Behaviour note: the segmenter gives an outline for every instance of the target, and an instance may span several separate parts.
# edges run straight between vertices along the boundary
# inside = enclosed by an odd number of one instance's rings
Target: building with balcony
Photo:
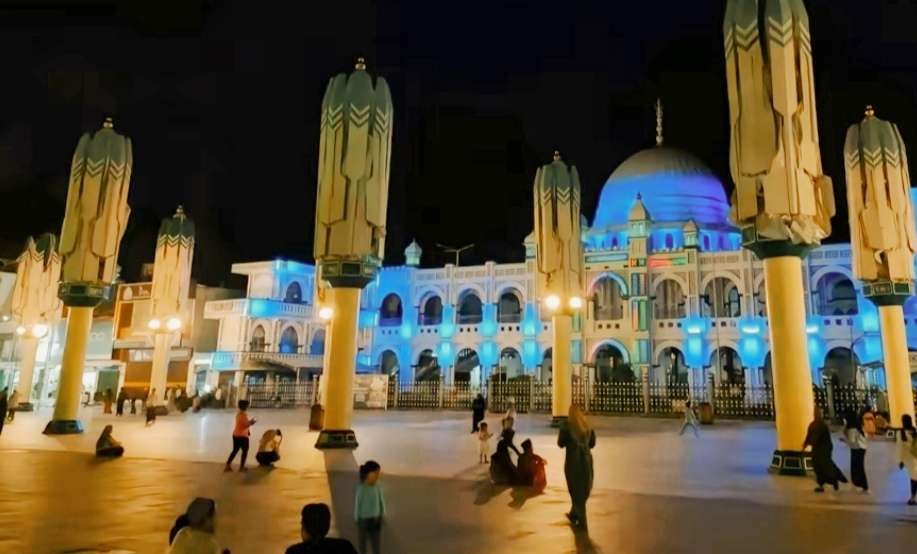
[[[728,219],[729,205],[722,184],[700,160],[685,151],[660,145],[635,153],[613,171],[603,188],[591,225],[584,216],[582,234],[585,256],[584,311],[575,317],[572,350],[575,373],[604,381],[646,377],[656,383],[699,381],[712,377],[717,383],[762,385],[771,382],[763,266],[741,243],[740,233]],[[551,378],[551,323],[535,296],[535,246],[531,235],[524,239],[526,258],[515,263],[419,268],[422,250],[415,241],[405,249],[405,265],[385,267],[362,293],[357,371],[388,373],[403,381],[438,379],[476,383],[489,378],[509,379],[526,375],[545,380]],[[213,370],[232,374],[238,384],[246,372],[251,380],[304,379],[322,370],[325,330],[315,308],[315,270],[313,265],[279,260],[232,265],[232,272],[248,276],[247,298],[208,303],[204,316],[220,320],[218,351],[213,356]],[[883,383],[877,309],[863,297],[861,284],[852,277],[849,245],[837,244],[816,248],[804,261],[805,300],[808,316],[809,355],[815,383],[828,377],[840,383]],[[909,340],[917,350],[917,302],[911,300],[905,307]]]

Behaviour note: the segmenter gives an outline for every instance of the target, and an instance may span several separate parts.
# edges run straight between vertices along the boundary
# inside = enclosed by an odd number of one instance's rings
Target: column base
[[[17,406],[14,411],[21,412],[32,412],[35,408],[33,404],[29,402],[20,402]]]
[[[553,416],[550,425],[551,428],[560,428],[567,420],[567,416]]]
[[[322,449],[354,449],[358,447],[358,443],[353,430],[328,430],[326,429],[321,431],[315,444],[315,448]]]
[[[802,476],[806,476],[808,472],[812,471],[812,461],[810,452],[783,450],[775,450],[772,456],[772,460],[770,466],[770,471],[774,472],[780,475]]]
[[[78,420],[50,420],[46,426],[42,434],[53,435],[76,434],[82,434],[84,430],[82,423]]]

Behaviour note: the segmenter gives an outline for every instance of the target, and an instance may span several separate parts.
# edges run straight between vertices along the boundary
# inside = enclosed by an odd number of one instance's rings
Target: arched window
[[[433,351],[429,349],[425,349],[419,354],[415,372],[415,381],[438,381],[440,377],[440,367],[436,356]]]
[[[250,344],[250,352],[265,352],[265,330],[262,325],[258,325],[253,329]]]
[[[388,375],[393,375],[399,372],[399,362],[396,353],[391,350],[386,350],[381,353],[379,361],[380,373]]]
[[[629,365],[624,362],[624,357],[622,353],[616,346],[609,344],[604,344],[596,350],[594,362],[596,373],[596,379],[600,381],[631,381],[635,379],[635,375]]]
[[[460,294],[458,303],[457,318],[459,324],[473,324],[480,323],[482,319],[483,308],[481,300],[473,290],[467,290]]]
[[[660,352],[658,363],[658,367],[659,373],[655,374],[655,382],[663,382],[671,384],[684,384],[688,382],[688,369],[685,364],[683,353],[679,349],[672,347],[667,347]]]
[[[723,346],[711,354],[710,367],[719,372],[719,379],[721,383],[736,384],[744,384],[744,372],[740,357],[736,351],[732,348]]]
[[[313,355],[324,355],[325,339],[325,329],[318,329],[313,335],[311,342],[310,341],[309,353]]]
[[[617,249],[619,245],[619,241],[617,236],[613,236],[611,240],[611,245],[612,249]]]
[[[510,379],[524,374],[523,366],[521,357],[518,351],[513,348],[509,347],[503,349],[501,352],[497,371],[502,379]]]
[[[442,312],[443,308],[441,298],[437,295],[431,295],[422,301],[418,324],[421,325],[438,325],[442,323]]]
[[[763,317],[767,317],[766,308],[766,292],[765,283],[763,279],[758,287],[756,303],[757,307],[757,315]]]
[[[294,353],[298,352],[299,345],[298,340],[298,332],[291,326],[285,328],[281,335],[279,346],[279,353]]]
[[[702,242],[703,250],[704,251],[710,251],[710,239],[709,235],[705,234],[703,234]]]
[[[685,297],[681,285],[673,279],[664,279],[657,284],[655,296],[653,301],[654,313],[654,317],[658,319],[679,319],[685,317]]]
[[[402,322],[403,311],[401,299],[397,294],[391,293],[383,298],[380,309],[380,318],[379,325],[384,327],[393,326],[400,326]]]
[[[703,298],[703,308],[705,316],[721,318],[726,317],[733,318],[741,316],[741,296],[735,283],[730,279],[723,277],[716,277],[707,284]]]
[[[843,347],[838,347],[832,349],[827,353],[822,371],[824,375],[836,385],[849,385],[856,383],[856,375],[859,362],[857,355],[847,348]]]
[[[670,250],[674,248],[674,238],[672,234],[670,233],[666,233],[665,236],[665,248]]]
[[[548,347],[545,351],[543,355],[541,366],[541,379],[546,382],[551,380],[552,376],[553,362],[553,351],[551,347]]]
[[[624,304],[624,294],[617,280],[609,276],[602,276],[595,284],[593,288],[594,316],[594,320],[617,320],[623,318]]]
[[[300,284],[294,280],[287,288],[285,294],[284,301],[291,303],[302,303],[302,290]]]
[[[455,362],[454,368],[454,380],[457,382],[476,382],[479,377],[481,366],[478,354],[473,349],[465,348],[458,352]]]
[[[498,321],[502,323],[517,323],[521,321],[522,317],[522,308],[520,300],[521,295],[514,289],[505,292],[501,294],[497,307],[498,313]]]
[[[828,273],[821,277],[816,285],[814,293],[817,298],[816,306],[818,315],[857,315],[858,309],[856,291],[854,285],[850,279],[839,273]]]

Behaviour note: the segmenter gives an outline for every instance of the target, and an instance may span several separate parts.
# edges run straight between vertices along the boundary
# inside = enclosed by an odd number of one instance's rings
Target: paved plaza
[[[485,466],[478,465],[469,414],[454,412],[357,412],[355,426],[361,446],[355,452],[320,452],[312,447],[316,434],[306,430],[303,411],[254,410],[256,436],[267,427],[281,427],[285,435],[279,466],[271,471],[254,468],[247,474],[222,474],[221,465],[228,451],[233,412],[227,410],[161,417],[152,428],[144,428],[141,415],[116,418],[89,407],[82,412],[88,429],[84,435],[46,437],[40,433],[49,413],[20,414],[0,437],[0,552],[164,552],[171,523],[193,496],[211,496],[218,501],[218,539],[234,553],[280,552],[298,538],[298,511],[306,502],[325,501],[333,507],[336,533],[352,539],[357,535],[351,516],[357,464],[371,458],[381,462],[390,512],[383,537],[386,553],[563,552],[864,552],[906,552],[917,543],[917,509],[905,506],[907,479],[894,468],[892,443],[873,441],[866,459],[873,492],[865,496],[847,488],[838,493],[812,494],[812,480],[768,475],[765,468],[773,445],[773,426],[766,423],[726,422],[703,428],[700,439],[677,435],[677,420],[590,417],[597,430],[595,491],[590,501],[590,534],[573,533],[562,515],[568,506],[563,477],[563,456],[545,416],[520,416],[518,442],[531,436],[536,452],[548,459],[548,490],[537,496],[487,483]],[[91,454],[98,432],[110,422],[128,451],[124,459],[99,462]],[[847,470],[848,449],[839,443],[835,454],[841,468]]]

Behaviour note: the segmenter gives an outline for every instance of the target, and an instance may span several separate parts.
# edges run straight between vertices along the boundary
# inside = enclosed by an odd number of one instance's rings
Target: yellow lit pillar
[[[901,426],[901,416],[909,413],[913,419],[915,412],[911,381],[911,375],[903,314],[903,309],[901,305],[879,305],[878,310],[880,315],[882,343],[891,423],[893,427]]]
[[[572,403],[571,363],[571,342],[572,316],[564,314],[557,314],[552,317],[553,336],[552,345],[552,371],[553,375],[552,388],[552,424],[556,425],[565,420]]]
[[[93,134],[86,133],[81,137],[72,159],[68,195],[59,248],[62,260],[61,281],[57,295],[69,309],[66,337],[58,396],[53,418],[44,429],[45,434],[82,433],[82,424],[76,419],[82,382],[83,365],[92,323],[93,309],[111,296],[111,284],[114,280],[119,248],[130,212],[127,202],[132,165],[132,148],[130,139],[115,132],[111,119],[106,119],[102,128]]]
[[[560,426],[565,421],[572,402],[572,383],[571,340],[573,314],[583,309],[584,302],[581,297],[583,286],[583,258],[581,230],[580,194],[581,188],[576,167],[563,162],[559,153],[555,151],[552,162],[537,169],[533,188],[534,230],[536,245],[536,294],[552,317],[552,426]]]
[[[388,194],[393,110],[389,88],[383,77],[374,78],[366,71],[365,61],[359,57],[353,73],[334,76],[329,83],[322,103],[318,182],[316,204],[314,253],[318,267],[319,290],[324,292],[326,304],[319,311],[319,318],[330,321],[321,386],[325,412],[324,425],[315,444],[316,448],[354,448],[358,446],[355,434],[350,427],[353,407],[353,383],[356,364],[360,291],[376,279],[383,259]]]
[[[361,289],[341,287],[331,289],[326,293],[330,298],[334,315],[330,321],[329,330],[331,351],[328,360],[325,377],[325,408],[324,431],[331,435],[352,434],[351,425],[351,418],[353,407],[352,391],[357,350],[358,318]]]
[[[32,385],[34,374],[34,369],[39,343],[39,339],[28,334],[21,337],[19,345],[20,359],[20,367],[18,381],[16,388],[20,395],[23,403],[30,403],[32,395]]]
[[[906,335],[902,305],[914,294],[914,257],[917,240],[910,194],[911,189],[905,144],[896,125],[876,117],[872,106],[867,106],[862,120],[848,128],[844,150],[849,218],[851,234],[852,268],[855,276],[864,282],[863,295],[877,306],[880,316],[885,372],[892,427],[901,426],[901,415],[910,414],[913,418],[914,410]]]
[[[802,0],[727,0],[723,27],[727,92],[730,116],[730,170],[735,186],[732,197],[731,218],[741,230],[743,246],[764,262],[773,372],[777,435],[777,447],[771,459],[771,468],[782,474],[805,475],[808,455],[801,452],[806,427],[813,415],[813,396],[807,349],[801,258],[830,234],[835,207],[832,181],[822,170],[818,137],[812,56],[807,12]]]
[[[151,405],[165,408],[165,403],[160,401],[165,398],[165,390],[167,383],[172,337],[171,333],[155,333],[153,340],[154,344],[150,380],[150,395],[155,390],[155,398],[151,396],[148,401],[152,403]]]
[[[45,430],[45,434],[58,434],[81,433],[83,429],[81,422],[77,419],[82,389],[82,379],[87,349],[93,318],[93,307],[74,307],[69,308],[64,349],[56,403],[53,415],[53,419]],[[51,429],[53,423],[55,428]]]
[[[802,448],[808,425],[811,421],[814,403],[810,367],[807,350],[806,319],[803,297],[802,269],[801,258],[794,256],[779,256],[764,259],[763,263],[765,275],[765,286],[770,338],[778,453],[797,452]]]

